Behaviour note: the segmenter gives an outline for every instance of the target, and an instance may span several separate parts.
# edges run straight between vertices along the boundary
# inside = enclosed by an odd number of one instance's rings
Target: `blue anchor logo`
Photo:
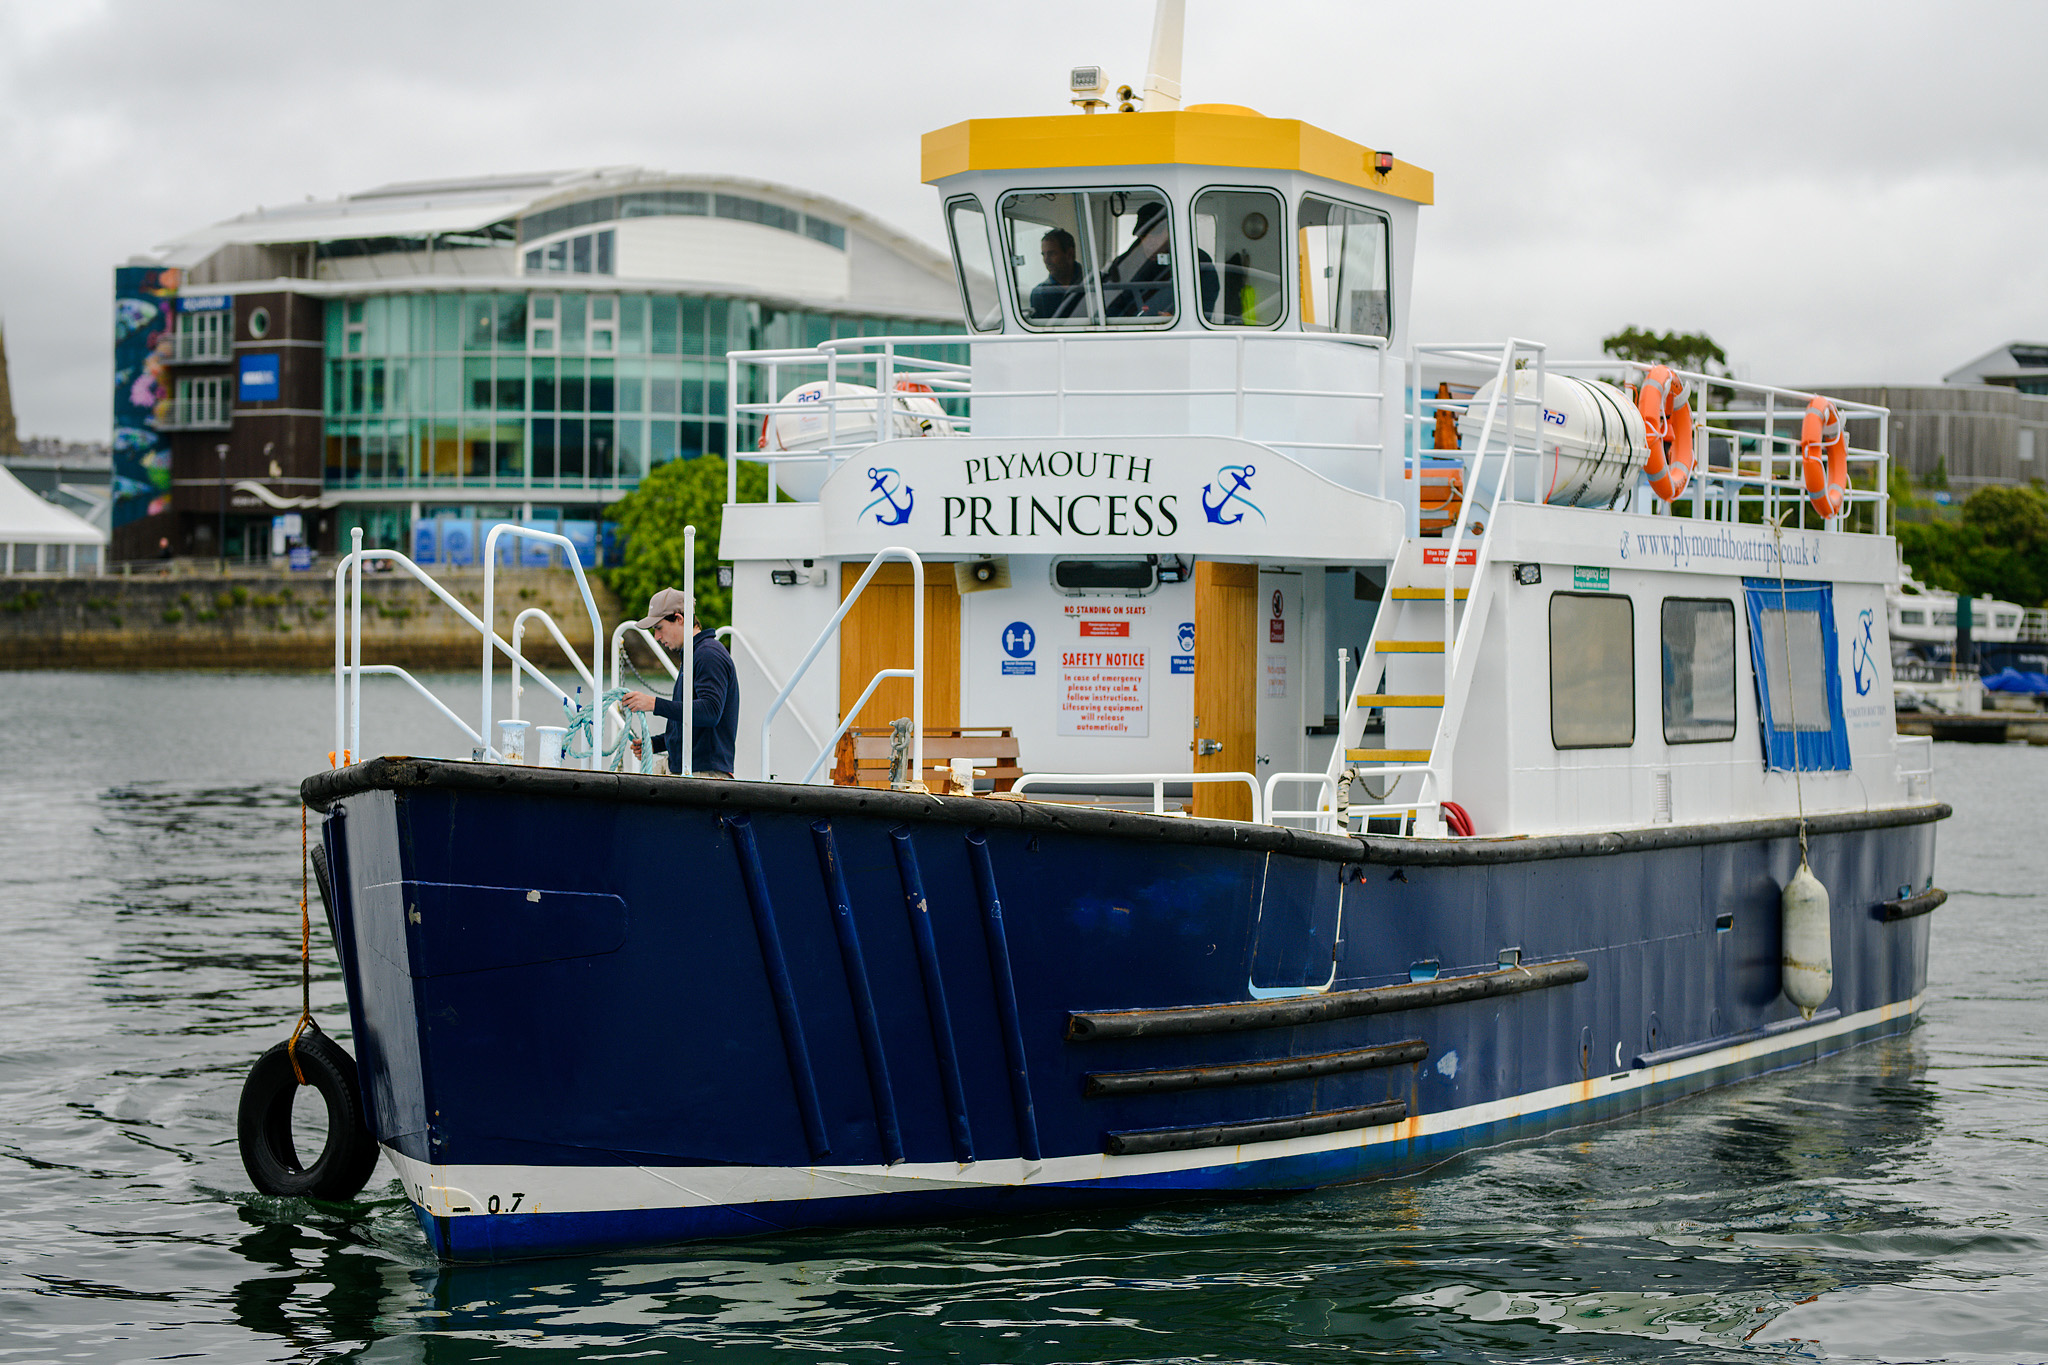
[[[1204,484],[1201,499],[1208,522],[1225,525],[1235,524],[1245,519],[1243,510],[1227,517],[1222,513],[1234,501],[1258,514],[1263,523],[1266,519],[1262,510],[1245,495],[1249,488],[1251,479],[1256,473],[1255,465],[1223,465],[1217,472],[1219,482],[1227,476],[1230,482],[1220,498],[1212,502],[1210,497],[1214,484]]]
[[[862,508],[855,520],[863,519],[868,512],[883,504],[887,504],[889,512],[877,512],[874,519],[879,525],[898,526],[908,523],[914,506],[914,489],[902,485],[900,473],[895,468],[870,468],[866,472],[872,481],[871,490],[880,494]],[[894,499],[898,490],[904,494],[904,501],[900,504]]]
[[[1854,643],[1852,654],[1853,679],[1856,692],[1860,696],[1868,695],[1875,680],[1875,668],[1872,653],[1874,646],[1874,615],[1871,609],[1866,608],[1860,612],[1858,617],[1862,630],[1862,638]]]

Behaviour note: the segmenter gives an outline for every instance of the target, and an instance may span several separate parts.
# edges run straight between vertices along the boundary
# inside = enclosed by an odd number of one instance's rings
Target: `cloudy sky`
[[[1710,332],[1745,377],[1782,383],[1927,382],[2007,338],[2048,338],[2048,3],[1529,4],[1189,0],[1186,96],[1305,119],[1435,171],[1438,203],[1424,213],[1413,321],[1418,339],[1541,338],[1566,355],[1595,354],[1600,336],[1626,325]],[[937,198],[918,181],[918,134],[969,117],[1065,112],[1067,67],[1101,62],[1114,82],[1141,83],[1150,32],[1150,0],[1083,3],[544,3],[447,4],[362,0],[341,7],[293,0],[0,0],[0,300],[22,433],[107,438],[112,268],[134,253],[252,207],[345,193],[396,180],[609,164],[747,174],[829,193],[937,244]]]

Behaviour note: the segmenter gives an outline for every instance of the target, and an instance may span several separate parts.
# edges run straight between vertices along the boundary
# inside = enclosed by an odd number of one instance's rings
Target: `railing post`
[[[738,360],[728,353],[727,412],[728,439],[726,504],[731,504],[737,501],[737,469],[740,459],[738,409],[740,400],[737,389]]]
[[[351,615],[351,651],[349,741],[344,752],[355,759],[360,759],[361,636],[362,574],[362,528],[358,526],[352,529],[351,541],[353,561]]]
[[[911,558],[913,577],[913,638],[912,770],[911,779],[913,784],[922,782],[923,761],[925,615],[925,576],[922,560],[913,554]]]
[[[682,711],[681,754],[674,760],[676,772],[685,777],[693,775],[694,743],[694,640],[697,604],[694,575],[694,563],[696,527],[687,524],[684,531],[684,590],[686,597],[684,644],[682,655]]]

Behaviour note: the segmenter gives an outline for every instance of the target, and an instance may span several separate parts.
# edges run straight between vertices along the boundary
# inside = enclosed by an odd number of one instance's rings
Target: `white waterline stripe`
[[[1905,1001],[1665,1063],[1368,1128],[1236,1146],[1122,1156],[1095,1153],[1028,1161],[1017,1159],[843,1167],[677,1167],[433,1166],[384,1148],[409,1198],[431,1217],[489,1216],[493,1212],[558,1213],[713,1207],[869,1196],[912,1191],[1078,1184],[1215,1167],[1238,1166],[1353,1147],[1371,1148],[1495,1123],[1556,1109],[1587,1107],[1604,1098],[1787,1052],[1917,1013],[1925,997],[1917,995]]]

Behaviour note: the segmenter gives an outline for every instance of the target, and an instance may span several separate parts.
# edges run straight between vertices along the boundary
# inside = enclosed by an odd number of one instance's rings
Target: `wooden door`
[[[880,669],[912,666],[914,576],[908,563],[884,563],[840,626],[840,708],[850,707]],[[950,729],[959,725],[960,659],[960,600],[949,565],[925,566],[925,730]],[[908,678],[885,680],[855,720],[855,725],[885,727],[911,712],[912,684]],[[841,571],[842,600],[867,566],[849,561]]]
[[[1195,572],[1194,772],[1239,771],[1256,774],[1257,632],[1258,571],[1256,565],[1199,561]],[[1242,783],[1197,783],[1194,790],[1194,814],[1202,817],[1250,820],[1253,810],[1250,792]]]

